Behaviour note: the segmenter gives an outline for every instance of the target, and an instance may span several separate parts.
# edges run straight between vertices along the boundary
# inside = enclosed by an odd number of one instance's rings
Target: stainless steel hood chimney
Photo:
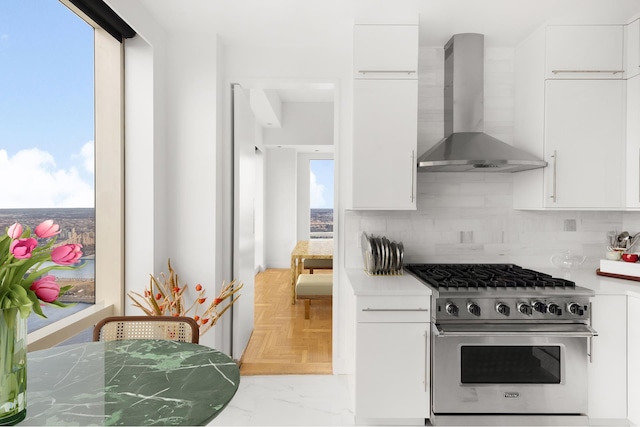
[[[516,148],[484,133],[484,35],[468,33],[454,35],[445,46],[445,78],[444,93],[445,137],[418,159],[418,172],[515,172],[544,167],[547,163],[526,152]]]

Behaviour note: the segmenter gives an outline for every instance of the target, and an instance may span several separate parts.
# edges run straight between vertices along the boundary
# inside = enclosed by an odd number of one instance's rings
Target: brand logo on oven
[[[505,392],[504,395],[505,398],[518,398],[520,397],[520,393],[518,392]]]

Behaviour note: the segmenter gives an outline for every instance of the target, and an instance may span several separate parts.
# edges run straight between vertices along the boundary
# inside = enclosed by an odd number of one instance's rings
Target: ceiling
[[[615,24],[626,23],[640,15],[640,0],[139,0],[160,24],[170,32],[216,33],[226,46],[246,46],[272,48],[294,47],[299,48],[307,47],[351,51],[353,24],[357,22],[391,22],[419,16],[420,32],[420,45],[424,47],[442,47],[453,34],[468,32],[485,34],[485,47],[514,47],[538,27],[546,23],[578,24],[583,23]],[[333,88],[292,87],[270,88],[277,90],[282,102],[333,102]]]
[[[353,22],[389,21],[420,14],[420,46],[441,47],[454,33],[473,32],[485,34],[485,45],[490,46],[513,47],[539,26],[545,23],[624,23],[640,14],[640,0],[179,0],[139,0],[162,25],[171,31],[216,32],[226,45],[248,45],[264,47],[324,47],[334,49],[350,49]]]

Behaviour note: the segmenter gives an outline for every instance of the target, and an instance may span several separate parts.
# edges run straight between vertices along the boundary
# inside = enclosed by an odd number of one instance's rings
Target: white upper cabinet
[[[618,80],[546,80],[544,142],[545,160],[550,164],[545,170],[545,207],[566,208],[620,208],[624,206],[625,174],[624,160],[625,140],[625,82]]]
[[[353,140],[354,155],[353,164],[353,209],[389,210],[416,210],[416,196],[417,162],[416,158],[417,140],[417,96],[418,84],[417,80],[355,80],[354,85]]]
[[[416,210],[418,82],[418,25],[400,24],[356,24],[354,28],[353,136],[353,169],[352,208],[367,210]]]
[[[626,97],[626,154],[625,158],[626,164],[626,206],[629,208],[640,208],[640,74],[626,81],[627,88]]]
[[[640,130],[635,124],[634,115],[640,115],[640,85],[633,91],[635,97],[627,98],[627,82],[623,74],[624,26],[605,25],[601,26],[552,26],[538,29],[516,48],[514,145],[544,157],[548,164],[546,168],[514,174],[514,209],[558,209],[617,210],[638,209],[640,205]]]
[[[583,26],[548,26],[546,37],[546,51],[545,78],[550,79],[624,79],[624,25],[585,25]]]
[[[361,79],[418,79],[418,39],[419,29],[418,25],[358,24],[354,26],[354,78]]]
[[[625,53],[625,77],[630,78],[639,74],[640,74],[640,18],[628,24],[625,28],[625,42],[626,46]]]

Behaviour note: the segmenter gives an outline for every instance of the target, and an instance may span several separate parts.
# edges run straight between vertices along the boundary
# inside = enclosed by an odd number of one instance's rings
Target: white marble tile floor
[[[220,415],[207,425],[211,426],[354,426],[353,403],[350,393],[353,377],[345,375],[273,375],[271,376],[242,376],[237,393]],[[617,427],[634,425],[625,420],[590,419],[589,427]]]
[[[341,375],[275,375],[271,376],[242,376],[237,393],[221,414],[208,425],[213,426],[345,426],[354,425],[353,404],[350,394],[349,377]]]

